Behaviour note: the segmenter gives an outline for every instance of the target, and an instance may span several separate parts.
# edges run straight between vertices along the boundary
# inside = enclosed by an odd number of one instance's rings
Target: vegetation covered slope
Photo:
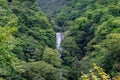
[[[111,75],[114,76],[120,75],[120,66],[119,68],[120,63],[119,50],[120,50],[119,45],[120,47],[119,43],[120,39],[119,40],[120,30],[120,23],[119,25],[120,17],[119,19],[120,13],[120,5],[119,7],[120,1],[118,0],[73,0],[68,0],[70,1],[65,1],[65,6],[55,14],[57,16],[54,16],[51,18],[50,19],[53,24],[57,26],[58,26],[56,32],[57,30],[58,32],[60,27],[60,31],[65,31],[67,30],[67,33],[65,38],[62,44],[63,48],[64,48],[62,52],[61,53],[61,59],[62,57],[64,67],[69,71],[68,75],[66,75],[67,79],[70,80],[78,80],[81,74],[81,70],[82,71],[86,73],[89,73],[90,68],[92,68],[91,64],[95,63],[105,69],[105,73],[106,72]],[[49,8],[49,6],[43,5],[45,6]]]
[[[31,1],[27,0],[0,0],[0,80],[56,80],[59,78],[63,78],[64,80],[64,77],[60,76],[57,67],[59,67],[61,63],[61,59],[59,57],[57,50],[55,50],[55,34],[51,26],[46,17],[40,10],[38,5],[36,1],[32,0]],[[52,59],[51,57],[52,55]],[[53,61],[54,59],[54,63]]]
[[[19,57],[25,59],[27,61],[36,60],[40,60],[41,58],[41,56],[43,52],[44,47],[47,46],[53,48],[55,48],[55,34],[51,27],[51,26],[47,19],[45,15],[40,11],[39,6],[38,7],[36,1],[23,1],[19,0],[21,1],[14,1],[9,4],[10,7],[12,11],[18,18],[18,30],[16,34],[14,35],[17,39],[18,37],[19,43],[16,44],[17,47],[12,51],[17,54],[18,54]]]
[[[39,4],[39,5],[41,8],[41,9],[46,15],[49,19],[50,23],[51,23],[54,30],[55,31],[57,32],[62,31],[61,28],[62,24],[63,26],[63,21],[64,21],[66,17],[62,14],[62,16],[61,13],[62,13],[61,10],[65,10],[65,6],[71,2],[71,0],[37,0]],[[58,15],[59,13],[60,15]],[[67,15],[66,13],[65,15]]]
[[[59,10],[64,8],[65,5],[67,5],[65,4],[69,2],[69,0],[37,0],[41,8],[41,9],[47,16],[48,17],[50,18],[51,16],[51,18],[57,14],[58,12],[59,14]]]
[[[72,78],[73,78],[76,80],[74,76],[79,77],[81,71],[88,73],[90,68],[92,68],[91,64],[95,63],[105,69],[105,71],[111,75],[115,76],[116,75],[120,75],[120,70],[119,64],[120,66],[120,60],[119,53],[120,47],[119,49],[120,43],[119,45],[120,40],[119,35],[120,37],[120,23],[119,25],[120,17],[120,5],[119,7],[120,1],[118,0],[94,0],[75,0],[71,1],[71,4],[64,8],[70,8],[68,9],[62,10],[63,15],[66,14],[68,21],[74,21],[73,27],[71,27],[66,36],[65,40],[64,40],[62,46],[63,44],[64,49],[62,52],[62,54],[63,64],[72,68],[71,74],[70,77],[73,76]],[[73,15],[71,14],[75,12],[78,12]],[[74,5],[73,3],[74,1]]]
[[[120,36],[120,1],[118,0],[69,0],[65,0],[65,4],[64,8],[55,14],[56,16],[50,18],[51,23],[49,22],[44,13],[42,13],[36,1],[34,0],[0,0],[0,79],[3,80],[81,80],[82,76],[84,80],[87,80],[84,73],[91,77],[87,78],[94,80],[92,77],[96,75],[99,78],[95,80],[99,80],[102,76],[106,77],[105,73],[106,72],[110,77],[119,76],[120,74]],[[59,57],[58,52],[55,48],[55,33],[52,28],[54,25],[59,26],[63,31],[67,30],[65,38],[62,44],[63,48],[61,52],[61,58]],[[93,69],[92,64],[95,63],[102,68],[95,66],[94,65],[95,69]],[[105,74],[99,75],[100,71]],[[97,71],[95,70],[97,67]],[[51,1],[55,0],[48,0]],[[103,70],[104,68],[105,72]]]

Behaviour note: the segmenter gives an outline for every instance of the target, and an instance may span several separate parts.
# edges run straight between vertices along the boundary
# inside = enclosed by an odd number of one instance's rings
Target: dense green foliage
[[[25,68],[24,74],[23,72],[22,75],[26,78],[24,79],[31,80],[58,80],[59,76],[56,68],[55,68],[51,65],[41,61],[40,62],[28,63],[23,66],[23,68]]]
[[[63,51],[60,53],[62,54],[61,57],[63,61],[63,65],[68,67],[68,69],[70,68],[68,75],[66,75],[67,79],[71,80],[77,80],[81,73],[81,71],[85,72],[89,72],[88,70],[93,67],[90,65],[94,62],[100,66],[105,69],[106,72],[113,76],[119,75],[120,74],[119,59],[120,61],[119,52],[119,43],[120,23],[119,25],[120,17],[119,19],[120,13],[120,5],[119,7],[120,1],[118,0],[72,0],[68,0],[70,1],[65,1],[65,3],[64,8],[51,15],[54,15],[50,19],[53,25],[55,25],[53,27],[55,31],[64,31],[69,30],[66,32],[66,36],[63,42],[62,41]],[[44,6],[48,8],[46,9],[50,9],[50,7],[47,7],[46,4]],[[56,3],[54,0],[49,1],[52,3],[52,1],[55,3]],[[49,14],[47,13],[49,12],[45,11],[46,14]],[[55,26],[58,26],[57,29]],[[63,0],[60,1],[63,2]],[[54,4],[52,5],[53,7],[54,5]]]
[[[0,80],[80,80],[87,75],[81,73],[85,73],[91,76],[90,79],[96,76],[101,77],[98,74],[101,72],[93,70],[90,73],[89,70],[93,69],[92,64],[95,63],[102,68],[98,69],[102,70],[102,72],[114,77],[120,75],[120,1],[118,0],[40,0],[34,1],[36,0],[0,0]],[[65,38],[62,43],[63,50],[59,51],[55,49],[55,31],[59,32],[60,31],[65,32]],[[40,4],[41,10],[39,7]],[[39,2],[38,5],[37,1]],[[41,8],[43,11],[42,13]]]
[[[62,13],[61,10],[64,10],[66,5],[70,2],[72,1],[70,0],[37,0],[39,4],[39,6],[40,6],[42,11],[46,14],[49,19],[50,23],[51,23],[54,30],[58,32],[60,31],[64,31],[68,29],[68,27],[62,27],[65,26],[70,26],[71,22],[70,23],[66,23],[67,21],[67,15],[66,17],[67,14]],[[65,29],[64,30],[62,29],[61,28],[61,27]]]
[[[72,11],[68,13],[67,11],[70,11],[67,9],[63,9],[60,14],[62,13],[67,14],[67,16],[68,22],[72,20],[74,21],[73,27],[71,27],[69,31],[67,33],[62,45],[64,48],[64,50],[62,52],[63,65],[68,66],[72,69],[71,70],[72,76],[70,75],[67,76],[72,77],[73,75],[74,80],[77,80],[81,73],[81,71],[88,73],[90,69],[91,68],[92,68],[91,64],[95,62],[98,65],[105,69],[105,73],[106,72],[113,76],[120,75],[120,69],[119,65],[120,61],[119,52],[120,48],[119,47],[120,37],[119,39],[120,31],[120,25],[119,23],[120,19],[119,14],[120,16],[120,7],[119,5],[120,1],[118,0],[112,1],[114,0],[103,0],[105,1],[99,0],[74,0],[74,3],[76,4],[73,4],[72,0],[71,1],[70,5],[68,4],[66,8],[70,8],[71,10]],[[78,10],[78,13],[75,13],[73,16],[72,13],[77,12]]]
[[[19,43],[16,44],[17,47],[12,51],[17,54],[20,59],[24,59],[26,61],[32,61],[41,60],[41,58],[43,51],[44,47],[47,46],[53,48],[55,48],[55,34],[51,27],[50,23],[47,20],[47,19],[44,14],[40,11],[39,7],[35,1],[14,1],[10,4],[12,12],[18,17],[18,32],[14,35],[17,39],[18,37]]]
[[[37,0],[40,6],[41,10],[45,13],[46,13],[47,17],[51,18],[50,17],[52,18],[53,17],[57,14],[58,14],[60,9],[63,9],[67,2],[68,4],[69,0]]]
[[[1,0],[0,3],[0,80],[56,80],[60,77],[58,69],[55,67],[60,67],[61,63],[62,60],[59,57],[57,50],[55,50],[55,33],[52,28],[51,25],[45,15],[40,10],[38,5],[36,1],[32,0],[31,1],[27,0],[10,0],[12,1],[6,0]],[[61,76],[61,78],[64,78],[62,75]],[[53,60],[54,58],[55,62]],[[47,61],[50,60],[50,62]],[[52,56],[53,58],[50,57]]]

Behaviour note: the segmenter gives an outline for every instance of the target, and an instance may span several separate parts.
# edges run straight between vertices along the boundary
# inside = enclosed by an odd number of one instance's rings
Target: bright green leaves
[[[1,44],[0,48],[0,52],[5,49],[5,50],[9,50],[8,51],[13,49],[13,45],[14,47],[13,42],[14,38],[12,37],[11,33],[16,30],[16,28],[2,27],[0,27],[0,44]]]
[[[120,41],[119,43],[120,39],[120,34],[118,33],[112,33],[108,35],[107,35],[106,39],[101,42],[99,46],[96,50],[95,53],[96,51],[96,58],[94,56],[93,59],[90,60],[96,59],[95,63],[96,62],[101,66],[108,72],[112,71],[113,69],[115,73],[116,72],[117,74],[118,68],[119,67],[114,64],[119,63],[119,56],[120,46],[119,48],[120,44]],[[110,73],[113,75],[114,75],[114,73]]]
[[[3,77],[7,79],[8,75],[11,77],[16,71],[17,67],[19,66],[21,62],[20,62],[13,53],[12,55],[12,51],[11,53],[12,49],[16,46],[14,44],[16,43],[16,39],[12,36],[14,32],[15,33],[17,30],[16,26],[17,24],[17,17],[13,14],[12,13],[10,9],[6,0],[1,0],[0,3],[0,73],[1,77]]]
[[[106,27],[107,26],[113,29],[116,28],[120,28],[120,25],[119,20],[120,22],[120,17],[116,17],[118,18],[113,18],[107,21]]]
[[[47,45],[52,48],[55,48],[55,32],[51,29],[41,29],[38,31],[39,35],[35,37],[39,37],[37,38],[43,43]]]
[[[87,18],[83,18],[85,17],[76,19],[75,25],[79,27],[81,29],[79,30],[83,30],[85,26],[88,21],[87,22]]]
[[[72,37],[67,37],[63,42],[64,51],[63,49],[62,54],[62,58],[64,62],[62,62],[66,65],[70,65],[76,58],[74,58],[77,54],[79,52],[76,52],[80,49],[78,48],[76,43]]]
[[[58,51],[51,48],[45,47],[45,49],[43,55],[43,60],[48,63],[54,65],[52,66],[59,67],[60,66],[62,61],[59,56],[60,56],[59,52]]]
[[[44,48],[44,46],[49,46],[47,47],[55,48],[55,34],[47,18],[46,17],[41,11],[36,1],[29,1],[27,0],[23,1],[19,1],[21,0],[17,1],[16,0],[12,2],[12,5],[10,5],[13,12],[18,18],[18,24],[17,28],[18,26],[18,33],[17,31],[15,35],[14,35],[17,39],[18,37],[19,43],[16,44],[16,46],[13,51],[20,59],[27,61],[33,61],[31,62],[41,60]]]
[[[20,61],[16,58],[16,56],[12,54],[11,50],[16,46],[14,46],[15,40],[15,39],[12,35],[14,31],[15,33],[16,29],[15,27],[9,27],[9,25],[13,22],[8,22],[8,24],[4,25],[6,26],[0,27],[0,67],[1,65],[0,70],[0,75],[5,75],[3,76],[11,75],[11,73],[15,73],[14,72],[17,67],[15,66],[19,65]]]
[[[77,10],[78,7],[80,18],[77,18],[75,21],[74,27],[71,28],[66,36],[64,42],[63,40],[63,45],[64,49],[62,52],[62,57],[64,65],[66,64],[70,66],[72,70],[73,67],[76,71],[78,70],[87,72],[87,70],[92,66],[90,66],[92,62],[96,62],[99,65],[103,67],[106,71],[106,72],[111,74],[112,75],[116,74],[116,76],[119,72],[119,59],[120,61],[119,54],[120,56],[119,51],[120,50],[119,46],[120,38],[119,40],[120,28],[120,19],[119,17],[120,13],[119,4],[120,2],[118,0],[112,1],[114,0],[105,0],[103,1],[97,0],[80,1],[80,0],[75,2],[78,2],[75,4],[72,3],[68,5],[70,9],[68,10],[69,14],[67,16],[68,19],[73,20],[69,18],[69,15],[73,15],[71,13]],[[74,13],[73,17],[78,15]],[[66,9],[64,12],[65,13],[66,12],[67,13]],[[75,72],[76,74],[80,74],[76,72]],[[74,71],[72,71],[73,74]],[[72,11],[69,11],[70,10]]]
[[[104,48],[108,49],[108,51],[112,52],[114,56],[114,54],[119,54],[120,46],[119,48],[120,44],[120,34],[118,33],[111,33],[111,35],[110,33],[102,43],[102,46],[100,47],[106,47]]]
[[[107,57],[104,57],[109,60],[112,60],[115,62],[119,60],[119,56],[118,58],[119,54],[120,46],[119,48],[120,44],[120,41],[119,43],[120,39],[120,34],[118,33],[112,33],[108,35],[104,41],[100,44],[101,46],[101,51],[103,47],[104,50],[104,47],[107,51],[107,52],[103,54]],[[114,61],[114,60],[115,60],[116,61]],[[109,62],[109,61],[108,60],[108,62]],[[106,65],[107,65],[107,64],[106,63]],[[112,65],[111,64],[111,66],[112,66]]]
[[[23,67],[25,71],[26,72],[22,73],[23,77],[25,77],[25,79],[30,80],[58,80],[58,78],[59,78],[57,73],[58,73],[56,68],[53,67],[53,66],[42,61],[38,61],[40,62],[28,63],[23,66]]]
[[[111,5],[109,8],[110,13],[114,16],[120,16],[120,7],[115,5]]]
[[[53,49],[54,47],[55,49],[55,32],[53,31],[49,22],[45,15],[41,12],[35,0],[34,1],[32,0],[31,1],[27,0],[14,0],[10,3],[6,1],[8,0],[1,0],[0,3],[0,77],[4,78],[6,80],[31,80],[58,80],[59,78],[58,72],[56,68],[54,67],[61,67],[61,64],[62,60],[60,59],[58,51]],[[17,30],[18,28],[18,32],[16,32]],[[26,62],[26,63],[24,62],[25,60]],[[47,47],[44,46],[49,46]],[[14,37],[13,35],[14,33]],[[22,62],[23,60],[23,64]]]
[[[3,18],[3,20],[0,22],[2,24],[0,25],[0,43],[1,45],[0,45],[0,51],[1,53],[6,53],[7,51],[11,51],[13,49],[13,46],[14,46],[14,39],[12,35],[14,31],[15,32],[17,30],[17,28],[15,28],[13,25],[15,25],[15,20],[12,17],[11,20],[9,20],[10,18],[8,17],[6,18],[5,19]],[[8,20],[8,22],[6,24],[2,25],[4,23],[5,20]],[[4,52],[4,49],[6,52]],[[2,52],[3,51],[3,52]]]
[[[105,39],[105,36],[109,34],[110,33],[119,33],[120,23],[119,24],[120,18],[118,17],[116,18],[112,18],[105,22],[100,25],[96,31],[95,34],[97,41],[99,38],[99,41]]]
[[[40,11],[39,7],[35,1],[30,1],[26,0],[21,2],[21,0],[14,0],[10,3],[7,2],[7,0],[1,0],[0,3],[0,77],[2,77],[7,80],[9,79],[12,80],[16,80],[16,78],[22,80],[23,80],[22,77],[25,77],[27,80],[26,75],[26,74],[33,75],[31,74],[36,74],[33,76],[28,79],[38,80],[39,79],[53,80],[57,80],[56,76],[57,72],[56,68],[55,68],[51,65],[49,65],[53,63],[56,66],[61,65],[61,61],[56,51],[56,50],[50,53],[55,53],[53,58],[51,60],[54,58],[55,58],[56,64],[53,60],[52,63],[48,64],[42,61],[37,63],[37,62],[34,61],[38,61],[42,59],[42,55],[44,51],[44,46],[48,46],[52,48],[55,48],[55,34],[51,27],[51,26],[48,20],[44,14]],[[25,64],[20,65],[22,61],[18,60],[20,59],[27,62],[34,62],[29,65],[26,63],[23,70],[22,68],[21,70],[21,66]],[[27,73],[27,71],[33,71],[33,73]],[[25,71],[26,71],[24,76],[22,75],[21,74]],[[13,33],[15,37],[12,36]],[[35,70],[39,72],[36,73]],[[17,30],[18,27],[18,32],[16,32]],[[36,75],[39,75],[38,76],[34,76]],[[14,53],[14,54],[12,53],[13,51]],[[14,55],[15,53],[16,55],[16,56]],[[50,56],[49,59],[51,58]],[[42,74],[40,75],[37,74]],[[40,66],[39,64],[40,62]],[[27,65],[27,69],[26,67]]]

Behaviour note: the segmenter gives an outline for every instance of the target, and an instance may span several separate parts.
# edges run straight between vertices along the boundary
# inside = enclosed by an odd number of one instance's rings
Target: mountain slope
[[[68,4],[69,0],[37,0],[40,6],[42,11],[49,17],[55,16],[58,12],[59,10],[63,8],[66,4],[67,2]]]
[[[92,68],[91,64],[95,63],[104,68],[106,72],[112,75],[119,75],[120,71],[119,70],[119,49],[120,51],[119,44],[119,37],[120,33],[119,31],[120,27],[119,23],[120,17],[119,19],[120,13],[120,7],[119,5],[120,1],[116,0],[115,1],[109,0],[110,1],[106,0],[102,1],[100,0],[94,1],[96,0],[87,0],[89,1],[83,0],[76,1],[78,0],[75,1],[75,4],[71,3],[72,4],[67,6],[70,8],[71,8],[71,12],[68,13],[69,10],[66,9],[61,12],[62,13],[67,14],[68,21],[71,20],[75,20],[74,25],[69,31],[66,36],[65,40],[63,41],[63,45],[64,49],[62,53],[63,64],[67,66],[69,65],[73,70],[74,76],[76,75],[80,75],[80,71],[79,73],[78,70],[81,71],[88,73],[90,68]],[[73,15],[71,14],[75,11],[79,12],[78,13]],[[74,6],[73,8],[70,6]],[[117,41],[118,43],[115,42]]]
[[[68,67],[72,69],[71,70],[67,76],[68,78],[68,80],[77,80],[81,73],[80,72],[82,71],[88,73],[90,68],[92,68],[92,64],[95,62],[98,65],[105,69],[105,71],[111,75],[116,76],[114,75],[119,75],[120,71],[119,70],[119,49],[119,34],[120,27],[119,23],[120,9],[120,5],[119,7],[120,1],[118,0],[93,0],[69,0],[69,2],[65,1],[65,6],[61,9],[54,15],[57,15],[50,18],[50,19],[53,25],[54,26],[58,26],[54,28],[57,31],[67,31],[66,36],[62,44],[62,45],[64,48],[64,49],[61,53],[61,57],[63,61],[63,65]],[[50,1],[53,7],[50,7],[48,8],[52,10],[54,7],[55,9],[54,2],[56,1],[52,0],[54,1]],[[48,10],[43,8],[43,10],[47,10],[45,12]],[[48,7],[49,6],[43,5],[46,7]],[[45,3],[46,1],[42,2]],[[116,42],[117,40],[118,44]]]
[[[57,67],[61,65],[61,60],[59,57],[57,50],[55,50],[55,34],[46,16],[41,11],[36,1],[32,0],[31,1],[27,0],[0,0],[0,67],[0,80],[57,80],[60,76],[59,77],[59,72],[57,71]],[[55,63],[59,63],[58,64],[54,64],[53,61],[54,58]],[[51,57],[52,54],[52,59]]]
[[[64,80],[81,80],[82,76],[83,75],[90,78],[92,80],[93,78],[98,79],[102,79],[106,77],[105,73],[110,74],[110,78],[119,76],[120,74],[120,35],[120,1],[118,0],[79,0],[40,0],[42,3],[40,3],[41,9],[44,10],[49,18],[49,22],[45,15],[40,9],[36,1],[34,0],[0,0],[0,58],[0,65],[1,63],[0,72],[0,79],[5,80],[59,80],[57,79]],[[55,49],[55,34],[54,30],[57,31],[67,31],[64,39],[62,43],[63,50],[60,52],[62,57],[59,57],[58,50]],[[100,70],[102,70],[102,74],[93,68],[92,64],[96,64],[101,67]],[[83,73],[89,74],[87,76]],[[93,67],[98,68],[96,66],[95,66]],[[64,4],[64,6],[61,5]]]
[[[53,48],[55,48],[55,34],[51,27],[51,26],[46,17],[40,10],[38,5],[36,1],[23,1],[19,0],[21,1],[12,1],[9,6],[10,6],[11,9],[14,15],[15,14],[18,18],[18,26],[17,24],[18,29],[17,33],[15,33],[14,37],[18,38],[19,43],[16,44],[17,47],[12,51],[17,54],[18,54],[18,57],[27,61],[36,60],[34,61],[39,60],[40,60],[43,52],[44,47],[47,46]]]

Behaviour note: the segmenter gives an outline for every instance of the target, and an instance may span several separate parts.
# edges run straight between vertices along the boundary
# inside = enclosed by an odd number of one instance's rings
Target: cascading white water
[[[58,50],[62,50],[61,43],[64,38],[64,32],[57,32],[56,35],[56,47]]]

